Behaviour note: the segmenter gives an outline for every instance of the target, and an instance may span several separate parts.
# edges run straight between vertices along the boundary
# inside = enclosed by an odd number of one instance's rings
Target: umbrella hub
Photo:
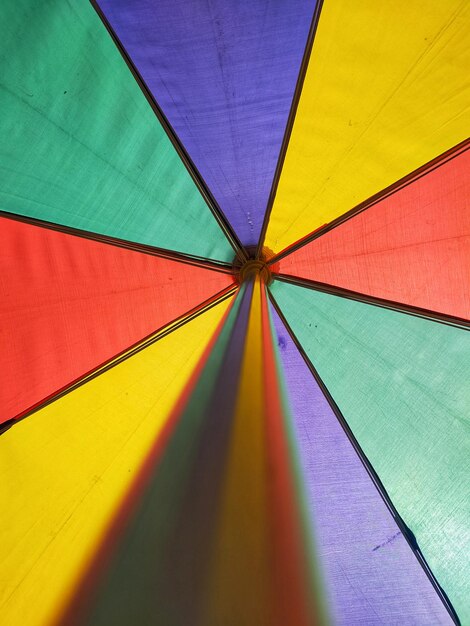
[[[248,252],[251,256],[247,260],[241,261],[238,257],[234,262],[234,269],[237,274],[239,282],[242,283],[252,277],[259,276],[260,280],[268,286],[272,281],[272,275],[270,266],[266,263],[272,254],[265,254],[264,248],[259,258],[255,257],[256,248],[250,249],[249,247]]]
[[[241,283],[253,276],[254,277],[259,276],[262,282],[269,284],[272,280],[271,272],[266,262],[261,260],[250,259],[241,266],[239,273],[239,279]]]

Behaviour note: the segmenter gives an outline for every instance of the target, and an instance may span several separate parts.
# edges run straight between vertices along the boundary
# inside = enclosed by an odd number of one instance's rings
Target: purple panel
[[[245,246],[257,243],[271,185],[315,5],[315,0],[99,0],[99,4],[232,225]]]
[[[399,529],[312,375],[280,319],[273,310],[281,362],[283,367],[300,458],[300,464],[304,477],[319,559],[322,566],[325,586],[334,623],[346,626],[425,625],[453,624],[452,620]]]

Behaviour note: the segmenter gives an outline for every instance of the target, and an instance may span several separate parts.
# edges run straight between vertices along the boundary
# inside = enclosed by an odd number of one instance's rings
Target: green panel
[[[232,249],[95,11],[87,0],[53,0],[46,2],[31,0],[2,0],[0,10],[0,37],[1,43],[0,70],[0,175],[2,182],[0,193],[0,209],[99,233],[204,257],[227,261],[233,258]]]
[[[470,623],[470,584],[468,556],[470,552],[470,499],[468,490],[470,471],[470,333],[466,330],[276,281],[272,287],[272,291],[288,322],[334,398],[405,522],[411,528],[426,559],[439,582],[445,590],[464,624]]]

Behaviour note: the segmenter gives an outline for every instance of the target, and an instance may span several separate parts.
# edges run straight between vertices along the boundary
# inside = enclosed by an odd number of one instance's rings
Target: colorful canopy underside
[[[99,4],[147,85],[172,125],[243,244],[249,246],[257,245],[303,53],[315,7],[315,0],[291,0],[287,3],[268,0],[228,2],[224,0],[203,1],[167,0],[157,2],[120,0],[100,0]]]
[[[470,322],[469,116],[470,8],[460,1],[388,3],[300,0],[179,0],[5,1],[0,8],[0,130],[0,332],[2,336],[0,406],[1,517],[0,622],[17,626],[75,625],[249,626],[338,624],[348,626],[467,624],[470,620],[469,434]]]
[[[1,289],[9,298],[0,300],[0,319],[9,332],[4,338],[0,355],[0,366],[3,376],[0,398],[2,409],[1,422],[17,417],[168,324],[181,317],[233,284],[233,278],[228,274],[118,247],[0,217],[2,240],[0,259],[2,268]]]
[[[282,259],[279,264],[279,272],[348,289],[361,293],[470,320],[470,195],[470,152],[468,148],[463,152],[440,161],[427,171],[398,190]]]
[[[44,5],[25,0],[6,0],[2,5],[0,36],[2,43],[0,102],[2,113],[1,128],[4,139],[0,147],[0,169],[3,183],[0,192],[0,206],[2,210],[110,236],[202,257],[231,261],[234,253],[202,196],[91,5],[78,0],[65,4],[55,1]]]
[[[2,552],[0,598],[2,621],[6,624],[52,624],[75,588],[82,572],[99,547],[105,530],[167,420],[167,416],[180,395],[227,306],[223,302],[160,340],[19,423],[1,436],[1,464],[0,498],[5,514],[1,516]]]
[[[324,0],[319,22],[266,236],[266,247],[278,252],[335,219],[465,139],[469,136],[470,117],[469,112],[470,83],[468,71],[470,64],[470,4],[457,0],[430,3],[426,0],[396,3],[346,2],[342,0]]]
[[[289,397],[298,449],[300,467],[306,479],[306,501],[317,541],[318,555],[333,623],[352,625],[389,623],[391,614],[394,620],[408,623],[411,616],[415,623],[452,623],[427,577],[414,556],[403,534],[380,495],[320,388],[316,382],[279,316],[273,310],[277,342]]]
[[[470,540],[468,524],[470,509],[466,477],[470,470],[469,414],[470,390],[468,384],[470,364],[470,334],[467,330],[276,281],[271,290],[293,331],[324,382],[397,508],[416,538],[431,568],[453,601],[459,614],[467,608],[467,553],[460,548]]]

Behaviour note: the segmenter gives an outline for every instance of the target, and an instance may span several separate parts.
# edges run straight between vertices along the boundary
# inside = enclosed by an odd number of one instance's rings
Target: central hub
[[[269,285],[272,280],[271,272],[266,262],[262,260],[250,259],[241,265],[239,272],[239,278],[240,284],[251,277],[259,276],[260,280],[266,284]]]
[[[233,264],[233,267],[237,275],[239,283],[242,283],[248,279],[259,277],[262,282],[268,285],[272,282],[273,276],[272,278],[271,268],[268,264],[268,260],[272,257],[272,253],[264,247],[259,258],[256,258],[256,247],[253,246],[246,249],[247,253],[250,255],[248,259],[244,260],[240,259],[240,257],[236,257]]]

